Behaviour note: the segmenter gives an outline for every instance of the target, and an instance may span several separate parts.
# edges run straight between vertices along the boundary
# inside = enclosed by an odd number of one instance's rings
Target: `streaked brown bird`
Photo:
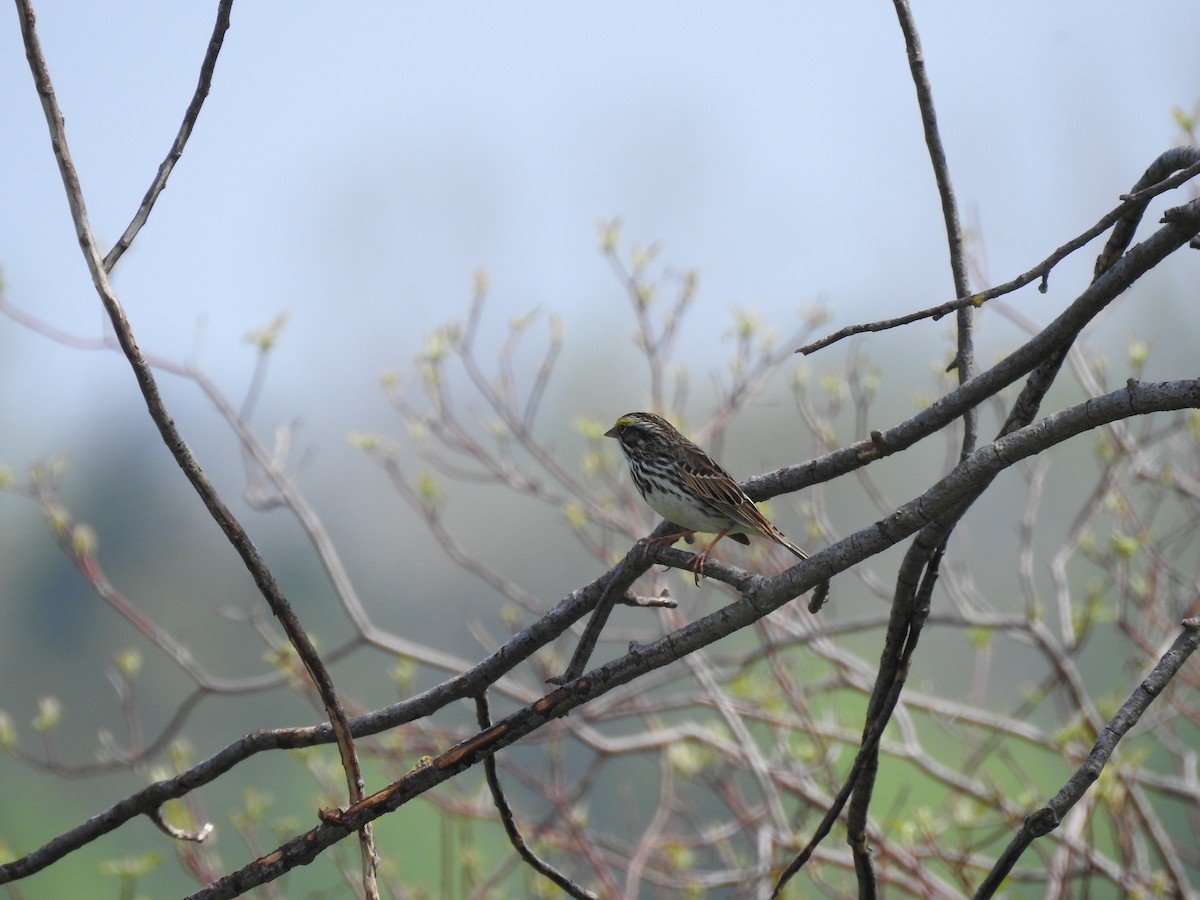
[[[689,567],[698,581],[711,550],[725,536],[744,544],[750,544],[746,533],[757,533],[783,546],[803,560],[808,555],[767,519],[728,473],[698,446],[684,436],[663,417],[648,412],[633,412],[620,417],[605,436],[617,439],[627,460],[632,478],[643,498],[654,511],[685,530],[655,539],[654,543],[669,544],[697,533],[715,533],[716,537],[694,557]]]

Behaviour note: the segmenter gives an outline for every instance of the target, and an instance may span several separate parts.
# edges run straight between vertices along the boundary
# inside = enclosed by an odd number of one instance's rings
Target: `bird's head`
[[[633,412],[621,416],[610,430],[605,433],[606,437],[616,438],[624,447],[637,447],[649,441],[661,441],[679,434],[677,430],[664,418],[655,414],[646,412]]]

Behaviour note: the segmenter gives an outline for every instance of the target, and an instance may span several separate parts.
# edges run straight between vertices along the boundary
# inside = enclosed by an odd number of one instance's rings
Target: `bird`
[[[653,510],[684,530],[651,540],[655,544],[671,544],[683,537],[690,541],[695,533],[715,533],[716,537],[693,558],[689,566],[698,584],[710,552],[720,539],[727,536],[740,543],[749,544],[748,532],[757,533],[784,547],[801,559],[807,559],[808,555],[765,517],[733,478],[701,448],[683,435],[663,417],[649,412],[631,412],[620,417],[605,435],[617,440],[627,460],[631,476],[642,497]]]

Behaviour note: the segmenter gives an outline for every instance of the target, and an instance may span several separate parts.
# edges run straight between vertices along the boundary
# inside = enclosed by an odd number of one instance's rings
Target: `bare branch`
[[[1058,827],[1067,811],[1078,802],[1104,769],[1121,739],[1136,723],[1200,644],[1200,620],[1188,619],[1181,623],[1182,631],[1156,665],[1108,723],[1096,741],[1086,760],[1047,804],[1027,818],[974,896],[980,900],[993,896],[1025,850],[1034,840],[1047,834]]]
[[[21,858],[0,865],[0,883],[26,877],[143,814],[157,824],[206,898],[253,890],[282,897],[280,875],[323,855],[351,891],[378,896],[369,824],[420,796],[452,824],[500,819],[517,850],[482,878],[464,855],[463,891],[486,898],[531,867],[574,896],[671,891],[766,892],[801,834],[810,842],[777,882],[777,893],[804,864],[812,893],[842,893],[855,877],[862,898],[897,890],[915,896],[960,897],[991,876],[1068,891],[1096,879],[1119,890],[1190,892],[1198,858],[1173,825],[1200,829],[1194,737],[1198,675],[1181,667],[1143,723],[1166,770],[1107,765],[1106,791],[1086,789],[1106,761],[1079,769],[1076,798],[1021,821],[1038,800],[1003,792],[1031,756],[1078,766],[1106,724],[1086,650],[1118,643],[1126,664],[1148,672],[1173,638],[1181,608],[1198,607],[1194,561],[1200,533],[1200,485],[1190,473],[1200,415],[1200,380],[1142,383],[1148,349],[1131,347],[1126,386],[1115,391],[1085,343],[1125,290],[1179,247],[1200,241],[1200,199],[1171,210],[1141,244],[1131,246],[1150,199],[1200,173],[1195,147],[1160,155],[1109,217],[1021,278],[1045,282],[1056,261],[1111,227],[1093,282],[1046,328],[1022,321],[1027,343],[978,375],[972,359],[971,308],[1005,290],[969,294],[962,237],[923,56],[907,0],[895,0],[946,224],[957,299],[934,310],[958,312],[957,388],[935,373],[938,401],[897,425],[893,407],[873,406],[881,375],[860,356],[846,374],[797,372],[788,465],[742,485],[758,500],[793,492],[854,471],[876,505],[878,521],[849,535],[823,486],[799,499],[812,544],[829,546],[800,564],[756,547],[711,561],[707,591],[685,586],[677,614],[658,566],[685,567],[693,557],[680,549],[627,544],[654,525],[588,417],[577,420],[582,459],[573,461],[540,430],[564,336],[552,314],[544,347],[525,344],[540,311],[512,320],[493,358],[485,358],[487,278],[480,273],[466,318],[436,331],[419,359],[416,393],[383,379],[408,436],[351,440],[377,462],[455,566],[516,603],[499,614],[506,641],[468,623],[487,657],[476,662],[385,632],[373,623],[328,532],[291,471],[292,428],[281,427],[272,446],[249,421],[263,391],[280,319],[250,337],[260,352],[242,403],[231,402],[200,367],[141,353],[107,275],[146,223],[199,117],[228,25],[231,0],[222,0],[194,96],[171,148],[122,239],[100,260],[27,1],[18,0],[28,54],[83,252],[114,331],[99,340],[78,339],[8,306],[0,285],[0,311],[66,345],[124,352],[163,439],[254,576],[272,611],[290,609],[257,551],[207,482],[164,409],[155,379],[170,371],[202,389],[235,436],[246,467],[246,499],[256,511],[287,509],[297,520],[339,599],[354,636],[309,664],[299,623],[282,617],[287,640],[259,605],[235,615],[280,665],[269,676],[219,680],[105,576],[90,528],[74,521],[51,480],[20,485],[0,466],[0,490],[38,501],[60,546],[97,594],[195,683],[155,737],[140,718],[147,699],[126,658],[106,670],[116,696],[116,734],[100,730],[98,762],[70,765],[57,697],[40,701],[29,746],[0,710],[0,748],[20,762],[64,777],[152,764],[209,693],[243,693],[283,681],[306,701],[323,705],[331,725],[255,730],[198,763],[171,748],[172,777],[156,781]],[[414,457],[440,477],[503,488],[554,513],[605,573],[554,605],[521,583],[511,556],[488,564],[453,532],[439,482],[413,471]],[[229,873],[204,838],[204,787],[261,752],[337,743],[342,768],[325,752],[301,755],[325,806],[290,839],[260,836],[259,803],[230,815],[252,861]],[[674,355],[698,280],[663,264],[656,243],[618,253],[619,224],[602,224],[601,247],[626,293],[654,407],[682,415],[691,380]],[[1027,493],[1018,536],[1017,591],[1000,593],[977,577],[977,547],[942,559],[949,533],[1002,473]],[[713,373],[705,442],[717,445],[807,334],[781,347],[753,313],[735,309],[729,366]],[[401,702],[348,718],[368,706],[322,689],[333,661],[372,646],[392,655]],[[1056,499],[1042,452],[1087,433],[1097,457],[1072,484],[1090,492],[1065,537],[1046,542],[1044,513]],[[938,626],[976,653],[962,699],[906,684],[925,627]],[[944,478],[898,507],[880,488],[891,467],[866,468],[937,433]],[[871,608],[817,617],[792,600],[852,567]],[[934,786],[934,811],[902,787],[892,809],[870,815],[874,779],[885,763]],[[995,861],[995,834],[1025,834],[1049,810],[1054,816],[1040,861],[1019,865],[1022,847]],[[1088,400],[1047,415],[1042,405],[1065,359]],[[1017,698],[994,690],[1004,647],[1032,662]],[[561,669],[562,636],[592,615],[558,688],[544,697],[533,679]],[[536,800],[536,814],[519,828],[502,787],[501,772]],[[991,443],[977,450],[974,419],[981,411],[1005,426]],[[910,542],[897,576],[884,578],[874,555]],[[359,755],[391,785],[364,797]],[[518,710],[493,725],[487,697],[515,699]],[[482,761],[492,802],[459,775]],[[625,613],[602,635],[614,604],[658,609],[657,616]],[[166,823],[176,799],[185,802],[193,832]],[[615,762],[659,774],[646,780],[612,776]],[[850,848],[823,839],[845,819]],[[944,612],[929,611],[935,581],[949,598]],[[885,635],[882,660],[854,649]],[[842,424],[853,417],[853,445],[837,449]],[[1025,392],[1013,408],[1004,388],[1026,378]],[[478,724],[462,719],[460,699],[475,701]],[[362,881],[347,837],[359,834]],[[588,661],[604,638],[611,662]],[[1053,705],[1056,728],[1032,724]],[[900,836],[891,825],[920,805]],[[614,807],[624,827],[604,829]]]
[[[386,813],[559,716],[647,672],[660,668],[759,620],[808,588],[893,544],[961,504],[964,497],[1004,469],[1072,437],[1122,417],[1169,409],[1200,408],[1200,380],[1135,385],[1051,415],[1038,423],[984,446],[929,490],[885,518],[774,577],[746,576],[743,580],[742,598],[648,645],[644,645],[544,697],[490,729],[440,755],[431,766],[409,776],[344,811],[327,811],[324,824],[280,848],[266,867],[251,865],[200,896],[218,897],[239,884],[243,889],[272,879],[293,866],[305,863],[361,825]],[[171,798],[184,795],[260,750],[328,743],[333,733],[326,726],[251,734],[178,777],[151,786],[19,860],[0,865],[0,884],[33,873],[70,851]],[[556,634],[590,608],[616,570],[584,592],[565,599],[543,620],[534,624],[472,670],[413,699],[352,721],[357,736],[388,729],[462,697],[476,696],[497,671],[505,671],[533,650],[549,631]],[[689,555],[669,549],[660,552],[681,562]]]
[[[887,431],[873,433],[871,441],[862,441],[806,463],[761,476],[742,486],[756,500],[800,489],[854,470],[900,450],[937,431],[961,415],[966,408],[976,405],[1031,371],[1052,351],[1073,339],[1082,327],[1149,270],[1200,233],[1200,200],[1194,200],[1174,210],[1166,224],[1127,253],[1099,278],[1093,281],[1070,306],[1036,336],[995,365],[935,402],[913,418]]]
[[[1137,209],[1143,208],[1148,200],[1166,191],[1179,186],[1200,174],[1200,150],[1194,147],[1182,147],[1165,153],[1160,159],[1171,159],[1179,155],[1191,161],[1175,175],[1145,187],[1130,195],[1123,195],[1121,203],[1099,219],[1093,226],[1056,249],[1044,259],[1025,272],[1006,282],[986,290],[962,295],[951,301],[901,316],[866,324],[848,326],[825,337],[799,347],[797,353],[808,355],[855,334],[885,331],[926,319],[936,320],[967,306],[980,306],[987,301],[1009,294],[1036,281],[1041,281],[1040,291],[1045,291],[1049,274],[1058,263],[1086,245]]]
[[[506,833],[513,847],[530,867],[556,884],[572,897],[588,900],[595,900],[597,895],[577,885],[565,875],[537,856],[527,844],[521,834],[500,783],[494,756],[488,756],[484,761],[486,779],[495,805]],[[492,726],[486,696],[481,694],[476,700],[477,719],[479,727],[485,732]]]
[[[133,218],[119,239],[104,258],[103,267],[106,272],[111,272],[116,263],[132,243],[139,231],[145,224],[158,197],[165,188],[168,179],[175,165],[181,157],[210,89],[218,57],[223,44],[225,33],[229,27],[233,0],[220,0],[216,20],[205,57],[202,63],[197,87],[184,115],[183,121],[168,153]]]
[[[60,171],[77,236],[97,292],[113,326],[118,343],[131,366],[149,412],[165,444],[236,551],[240,556],[270,607],[283,626],[315,684],[336,733],[351,800],[362,797],[362,775],[346,718],[332,681],[314,647],[257,548],[205,474],[164,406],[153,371],[140,349],[110,280],[89,222],[81,186],[68,146],[63,115],[59,108],[35,27],[35,15],[28,0],[16,0],[26,54],[50,133],[51,145]],[[365,845],[370,843],[370,835],[364,831],[364,857],[373,859],[374,854]]]

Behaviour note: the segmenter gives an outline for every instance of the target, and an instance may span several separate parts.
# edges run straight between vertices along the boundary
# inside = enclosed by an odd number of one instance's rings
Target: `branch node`
[[[828,598],[830,589],[830,583],[828,579],[819,583],[814,590],[811,596],[807,607],[809,612],[812,614],[818,614],[825,604]]]
[[[318,811],[318,816],[321,821],[326,824],[337,825],[343,825],[345,813],[341,808],[320,808]]]
[[[1060,823],[1059,815],[1050,807],[1046,806],[1040,809],[1025,819],[1025,831],[1034,838],[1044,836],[1057,828]]]

